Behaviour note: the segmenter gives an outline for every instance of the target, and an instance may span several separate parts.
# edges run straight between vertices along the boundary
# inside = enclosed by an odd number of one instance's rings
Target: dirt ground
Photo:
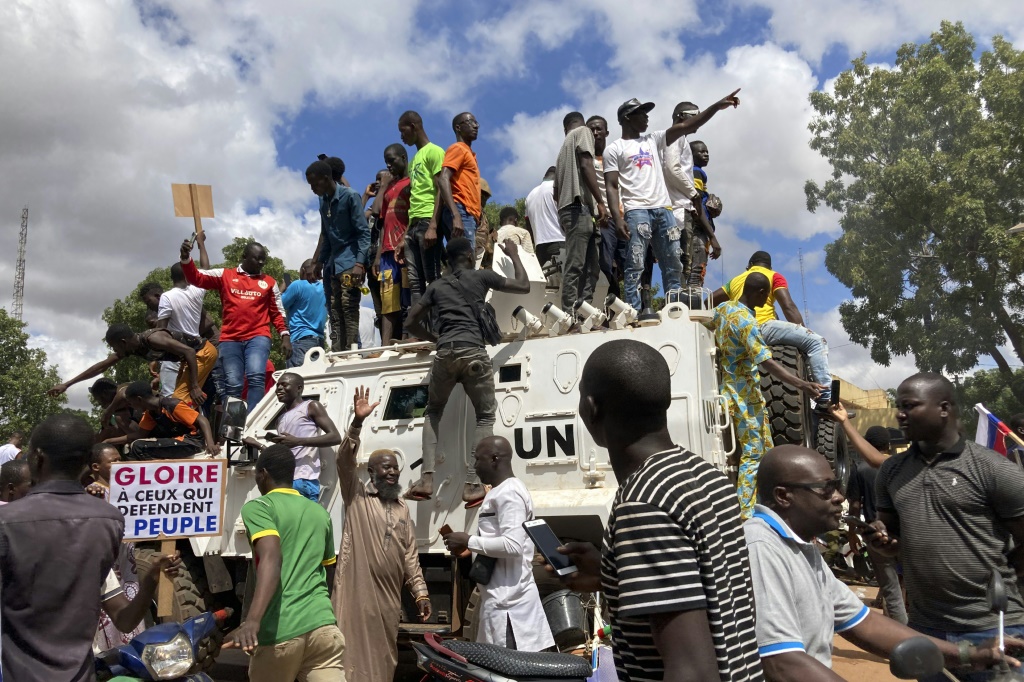
[[[840,636],[836,636],[834,640],[833,659],[833,671],[848,682],[888,682],[898,680],[889,672],[888,663],[869,653],[863,651],[856,647]],[[877,588],[863,587],[865,593],[864,602],[869,605],[877,593]]]

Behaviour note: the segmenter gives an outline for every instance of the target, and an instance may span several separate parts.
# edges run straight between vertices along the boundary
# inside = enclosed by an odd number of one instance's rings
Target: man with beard
[[[339,483],[344,504],[345,523],[333,593],[334,610],[346,641],[345,678],[348,682],[392,682],[397,664],[397,637],[401,611],[401,586],[406,585],[415,598],[420,617],[425,623],[431,616],[431,604],[418,559],[415,534],[409,509],[401,498],[400,467],[395,453],[390,450],[377,450],[371,454],[367,468],[370,480],[365,484],[357,478],[357,456],[362,423],[380,403],[368,403],[369,389],[359,386],[354,395],[354,417],[337,455]]]

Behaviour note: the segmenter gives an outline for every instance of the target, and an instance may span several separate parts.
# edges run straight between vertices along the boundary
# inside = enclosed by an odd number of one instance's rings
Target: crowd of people
[[[480,586],[477,641],[533,652],[555,646],[533,575],[534,547],[522,525],[535,517],[530,490],[514,475],[511,443],[493,433],[497,403],[489,345],[501,340],[484,309],[489,291],[527,295],[531,287],[525,253],[561,283],[561,306],[570,314],[593,300],[599,276],[636,311],[649,306],[653,265],[661,271],[663,291],[686,291],[685,303],[700,300],[708,261],[722,255],[714,224],[723,202],[708,190],[709,149],[691,137],[718,112],[739,105],[736,91],[702,111],[690,101],[677,104],[667,130],[647,132],[652,103],[631,98],[615,112],[622,136],[611,142],[606,118],[573,112],[563,118],[564,141],[539,185],[526,198],[524,215],[506,206],[492,227],[483,212],[491,196],[472,147],[481,125],[469,111],[452,119],[454,141],[446,150],[430,141],[419,113],[407,110],[396,122],[401,142],[383,148],[384,168],[361,194],[349,187],[342,159],[321,154],[304,173],[320,205],[321,237],[294,281],[266,275],[267,248],[249,242],[236,268],[211,268],[202,233],[182,243],[169,290],[149,282],[138,292],[149,313],[145,331],[114,323],[105,334],[111,355],[51,391],[97,377],[89,391],[103,411],[97,434],[77,416],[54,415],[36,427],[27,446],[18,432],[0,452],[0,558],[3,674],[18,681],[91,680],[91,653],[129,640],[137,632],[161,572],[176,573],[178,556],[152,556],[142,571],[109,494],[110,468],[118,459],[162,459],[221,454],[217,422],[226,397],[245,401],[250,412],[272,389],[281,408],[273,430],[244,442],[255,451],[256,497],[242,506],[241,517],[255,560],[255,588],[240,624],[225,641],[250,653],[250,679],[385,682],[394,677],[404,590],[425,622],[434,610],[421,567],[409,502],[433,499],[436,462],[444,461],[439,426],[452,390],[461,384],[475,412],[474,449],[461,497],[467,508],[479,507],[476,529],[441,528],[444,545],[455,557],[472,558],[471,576]],[[575,590],[604,593],[619,680],[837,680],[830,658],[835,633],[881,656],[917,632],[929,635],[962,680],[985,679],[979,669],[999,660],[984,588],[993,571],[1007,583],[1009,644],[1024,647],[1024,606],[1014,569],[1024,568],[1024,470],[963,438],[953,387],[938,374],[917,374],[900,385],[895,404],[911,449],[890,458],[887,431],[856,432],[845,409],[832,401],[826,340],[807,328],[768,252],[756,251],[745,269],[709,295],[721,388],[738,439],[737,481],[673,441],[668,415],[672,392],[667,362],[655,348],[633,340],[608,340],[587,358],[580,380],[579,416],[596,444],[607,449],[619,485],[600,549],[578,542],[562,547],[580,570],[564,580]],[[433,343],[419,479],[402,491],[399,458],[390,448],[373,451],[363,473],[357,463],[362,425],[377,406],[364,386],[354,389],[352,423],[340,430],[322,403],[305,398],[303,376],[288,370],[273,380],[272,330],[276,330],[289,369],[301,366],[312,349],[348,352],[404,342]],[[761,387],[763,373],[812,396],[817,417],[839,423],[862,458],[848,491],[819,453],[798,446],[774,446]],[[889,618],[872,613],[825,565],[814,538],[838,528],[848,495],[850,510],[874,530],[851,538],[867,545]],[[330,516],[321,504],[322,448],[334,448],[345,524],[337,547]],[[102,375],[129,356],[146,360],[153,380],[118,384]],[[772,346],[792,346],[807,358],[808,381],[773,358]],[[203,310],[206,290],[216,290],[222,304],[219,324]],[[501,252],[511,277],[485,266]],[[374,319],[380,342],[366,336],[367,313]],[[361,305],[364,285],[373,300],[372,310]]]

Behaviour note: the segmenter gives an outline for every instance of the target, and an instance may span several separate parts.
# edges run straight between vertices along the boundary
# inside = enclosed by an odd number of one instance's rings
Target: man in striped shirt
[[[763,679],[754,630],[753,590],[735,490],[724,474],[694,454],[675,444],[667,428],[667,413],[672,399],[668,364],[656,349],[631,339],[605,343],[592,354],[585,365],[580,386],[580,416],[597,444],[608,449],[610,460],[620,486],[607,525],[602,556],[588,543],[570,543],[561,550],[570,555],[580,570],[569,580],[571,588],[586,591],[604,590],[610,611],[617,672],[621,682],[758,681]]]

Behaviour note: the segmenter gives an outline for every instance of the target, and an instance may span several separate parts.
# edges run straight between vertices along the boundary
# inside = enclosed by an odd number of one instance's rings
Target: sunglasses
[[[785,483],[777,484],[782,487],[803,489],[810,490],[814,492],[824,499],[831,497],[842,489],[842,482],[838,479],[831,479],[833,480],[810,483]]]

